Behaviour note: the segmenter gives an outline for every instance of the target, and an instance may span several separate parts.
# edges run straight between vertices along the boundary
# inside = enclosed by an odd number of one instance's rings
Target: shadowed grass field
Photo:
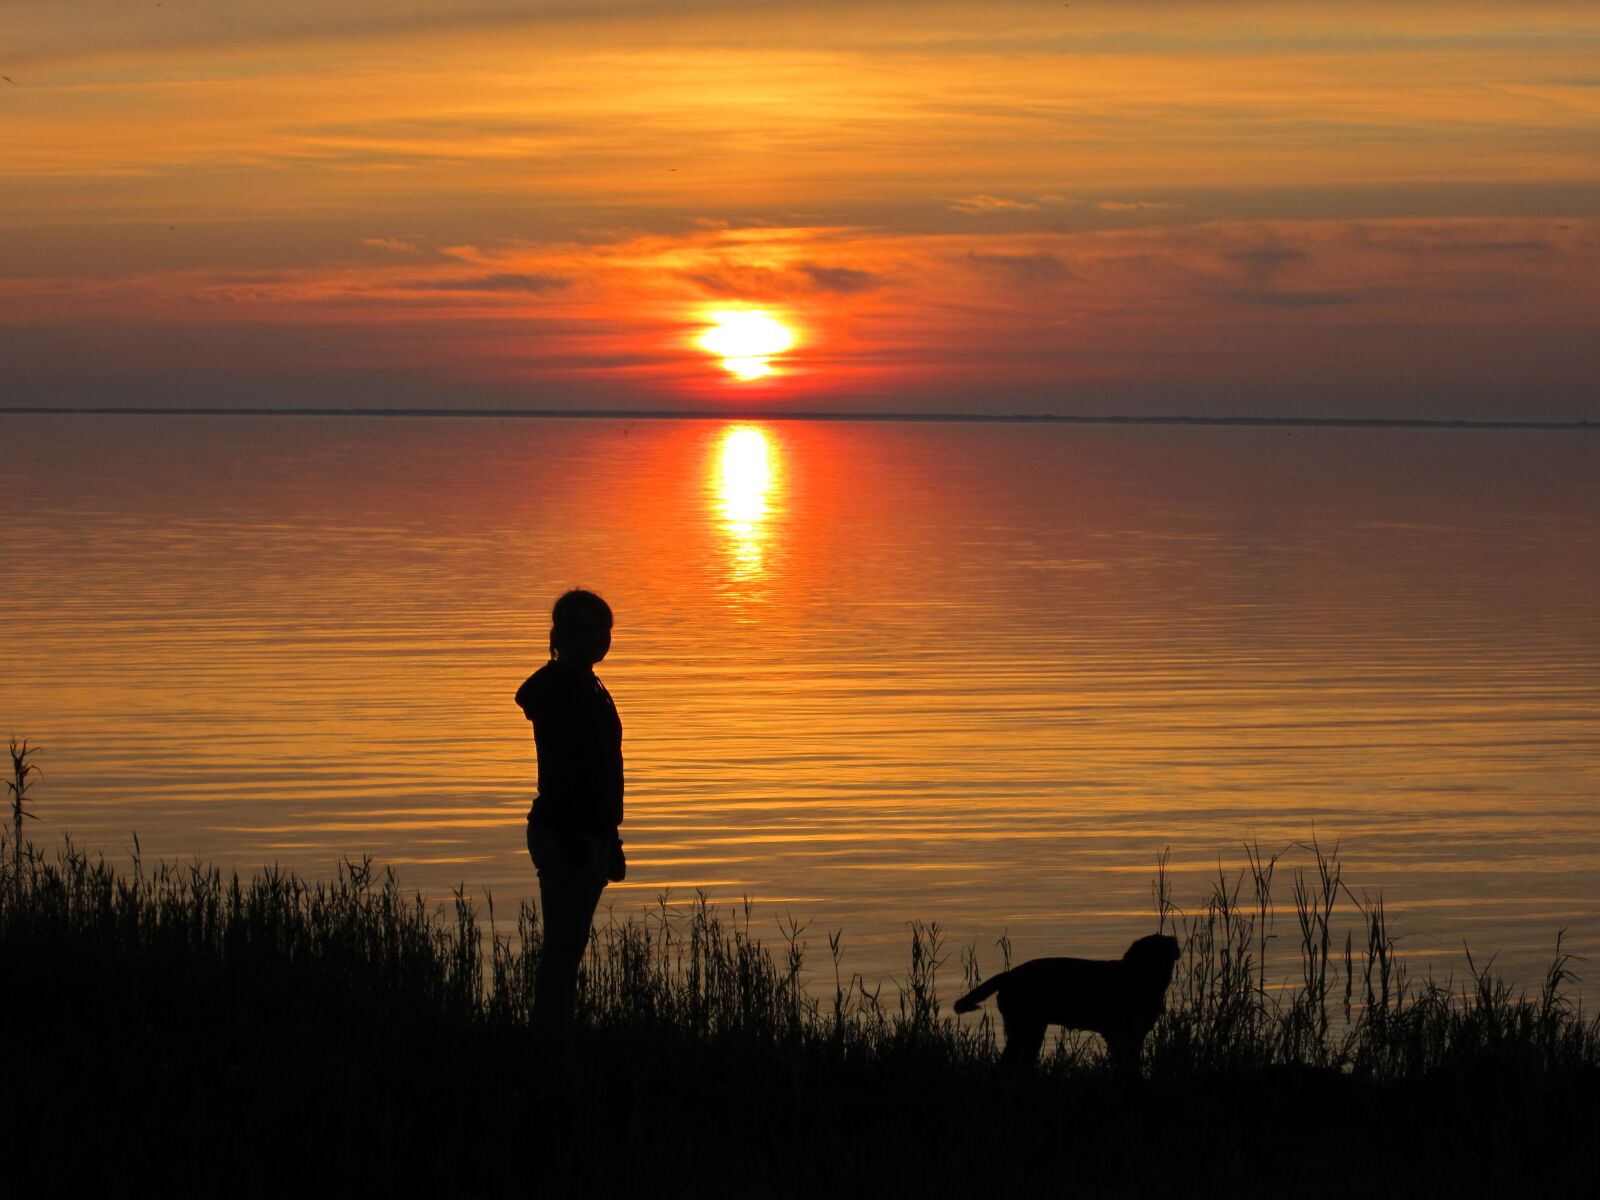
[[[991,1194],[1006,1188],[1128,1195],[1283,1189],[1319,1195],[1435,1188],[1511,1194],[1590,1179],[1600,1128],[1600,1028],[1574,1001],[1570,960],[1559,952],[1539,992],[1525,995],[1468,963],[1465,989],[1406,978],[1379,901],[1358,901],[1342,884],[1337,857],[1314,847],[1316,868],[1291,884],[1300,951],[1292,988],[1266,960],[1274,860],[1247,846],[1245,869],[1220,878],[1192,916],[1179,917],[1158,868],[1152,924],[1175,930],[1184,946],[1163,1019],[1145,1046],[1145,1081],[1115,1078],[1090,1035],[1055,1042],[1034,1078],[1012,1083],[995,1076],[997,1031],[988,1013],[955,1019],[939,992],[976,978],[972,952],[949,955],[936,926],[913,926],[906,976],[892,996],[842,973],[838,935],[821,972],[806,962],[802,931],[786,929],[769,945],[754,934],[749,908],[720,913],[703,899],[597,929],[581,992],[577,1075],[541,1065],[529,1036],[532,970],[541,941],[534,911],[525,902],[512,929],[484,923],[465,897],[435,909],[368,864],[346,864],[324,884],[272,870],[246,880],[198,865],[117,870],[68,846],[47,858],[7,847],[0,913],[5,1079],[0,1115],[11,1182],[63,1187],[90,1179],[184,1193],[351,1190],[464,1195],[544,1194],[557,1188],[626,1195]],[[1335,915],[1359,930],[1338,938]]]

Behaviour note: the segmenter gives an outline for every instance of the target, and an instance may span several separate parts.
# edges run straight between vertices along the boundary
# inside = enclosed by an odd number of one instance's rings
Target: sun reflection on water
[[[718,492],[724,532],[728,538],[735,580],[748,581],[764,575],[764,548],[768,538],[769,498],[774,482],[774,456],[768,436],[759,427],[740,425],[728,429],[722,437],[718,459]]]

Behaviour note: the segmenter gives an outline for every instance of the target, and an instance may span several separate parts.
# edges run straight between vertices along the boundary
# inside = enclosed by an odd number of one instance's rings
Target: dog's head
[[[1123,960],[1144,976],[1160,980],[1163,989],[1170,978],[1181,951],[1178,940],[1173,936],[1157,934],[1146,936],[1135,941],[1124,954]]]

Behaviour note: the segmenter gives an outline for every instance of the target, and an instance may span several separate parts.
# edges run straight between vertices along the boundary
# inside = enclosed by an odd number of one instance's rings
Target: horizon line
[[[0,415],[333,417],[672,420],[973,423],[1275,427],[1434,428],[1528,430],[1597,430],[1600,424],[1587,418],[1572,421],[1439,418],[1230,415],[1142,415],[1027,413],[853,412],[729,409],[529,409],[349,407],[270,407],[88,406],[0,405]]]

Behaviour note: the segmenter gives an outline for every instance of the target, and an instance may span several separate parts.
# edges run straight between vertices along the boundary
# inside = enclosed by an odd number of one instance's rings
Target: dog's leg
[[[1011,1073],[1025,1072],[1035,1066],[1044,1040],[1047,1026],[1045,1021],[1034,1018],[1003,1014],[1006,1039],[1006,1046],[1001,1057],[1001,1067]]]
[[[1141,1030],[1119,1030],[1105,1035],[1110,1062],[1115,1072],[1123,1077],[1138,1078],[1141,1074],[1141,1055],[1145,1032]]]

